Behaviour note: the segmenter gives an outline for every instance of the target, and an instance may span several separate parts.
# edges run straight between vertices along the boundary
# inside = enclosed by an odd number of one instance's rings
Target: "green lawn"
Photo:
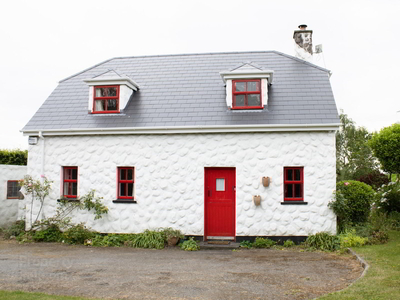
[[[327,295],[320,298],[318,300],[352,299],[350,300],[364,299],[373,300],[400,299],[400,231],[392,231],[390,234],[390,240],[388,244],[381,245],[367,246],[353,249],[366,260],[370,266],[366,276],[358,281],[350,287],[342,291]],[[58,296],[49,295],[38,293],[12,292],[4,291],[0,291],[0,300],[86,300],[90,298]]]
[[[358,281],[350,287],[340,292],[333,293],[323,297],[319,298],[319,300],[352,299],[352,300],[363,299],[373,300],[400,299],[400,231],[392,231],[390,234],[390,240],[388,244],[380,245],[366,246],[352,249],[367,261],[370,267],[365,277]]]

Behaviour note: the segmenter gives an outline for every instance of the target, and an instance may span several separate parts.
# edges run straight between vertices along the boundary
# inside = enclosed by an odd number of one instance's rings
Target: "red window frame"
[[[284,167],[284,201],[304,201],[304,167]],[[300,185],[301,189],[301,193],[300,197],[296,197],[295,195],[296,185]],[[300,179],[298,180],[295,179],[295,175],[296,170],[300,170]],[[291,186],[292,193],[292,197],[287,196],[289,186]],[[292,178],[291,181],[288,177],[289,171],[292,171]]]
[[[261,80],[259,79],[250,79],[248,80],[233,80],[232,83],[232,109],[263,109],[262,103],[261,84]],[[260,95],[260,106],[249,106],[248,103],[248,95],[250,95],[251,94],[256,94]],[[257,91],[247,91],[247,83],[249,82],[258,82],[259,90]],[[243,106],[236,106],[236,96],[239,95],[244,95],[245,97],[245,105]],[[236,83],[238,83],[239,82],[245,82],[246,84],[246,91],[241,91],[243,92],[236,91]]]
[[[78,167],[63,167],[63,184],[62,188],[63,192],[63,197],[66,198],[77,198],[78,190]],[[76,170],[76,179],[72,178],[67,178],[67,172],[70,170]],[[73,183],[76,183],[76,195],[73,194]],[[68,191],[65,190],[65,189],[66,183],[68,187]]]
[[[19,199],[19,192],[20,188],[18,184],[18,180],[8,180],[7,183],[7,199]],[[17,193],[17,195],[12,195],[13,189],[14,187],[10,184],[12,183],[17,183],[17,187],[19,187]]]
[[[119,106],[119,105],[120,85],[110,85],[108,86],[94,86],[93,89],[93,108],[92,113],[97,114],[116,113],[120,113]],[[96,97],[96,89],[98,88],[116,88],[117,94],[116,96]],[[107,110],[107,100],[113,100],[111,99],[116,99],[117,103],[117,110]],[[104,101],[104,106],[105,110],[101,111],[96,111],[96,101]]]
[[[135,172],[135,168],[133,167],[118,167],[117,170],[117,199],[132,200],[134,200],[134,192]],[[124,170],[132,170],[132,179],[121,179],[121,171]],[[129,191],[129,184],[132,184],[132,195],[127,195],[129,194],[128,189]],[[129,196],[121,196],[121,187],[122,185],[125,192],[124,194]]]

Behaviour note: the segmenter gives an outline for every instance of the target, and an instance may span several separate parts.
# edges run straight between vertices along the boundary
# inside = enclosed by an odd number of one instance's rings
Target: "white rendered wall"
[[[14,199],[7,199],[7,180],[18,180],[23,179],[26,174],[27,170],[27,166],[4,165],[0,165],[0,227],[6,226],[24,217],[24,213],[23,209],[24,205],[24,200]]]
[[[336,217],[327,205],[335,188],[335,136],[333,132],[320,132],[318,133],[267,133],[142,135],[46,137],[45,175],[54,182],[54,187],[44,211],[46,218],[54,213],[61,193],[61,166],[78,166],[78,192],[81,197],[91,189],[95,189],[110,211],[103,219],[93,221],[93,214],[82,212],[75,218],[74,222],[86,222],[89,227],[102,232],[135,233],[162,227],[171,227],[182,230],[186,235],[203,235],[204,221],[204,167],[236,167],[236,236],[302,236],[324,231],[336,233]],[[304,166],[304,196],[309,205],[281,205],[283,198],[283,166]],[[116,171],[118,166],[135,166],[135,197],[137,204],[112,203],[116,198]],[[29,147],[28,173],[39,178],[41,167],[41,139],[38,145]],[[255,206],[252,201],[252,195],[262,195],[261,206]],[[272,179],[269,187],[263,187],[260,179],[264,176],[268,176]]]

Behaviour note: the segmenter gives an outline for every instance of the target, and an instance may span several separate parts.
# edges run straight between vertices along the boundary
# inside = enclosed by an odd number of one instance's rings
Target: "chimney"
[[[313,55],[312,36],[313,31],[311,30],[307,30],[307,25],[303,24],[298,26],[299,30],[295,30],[293,36],[293,37],[295,44],[295,56],[298,58],[305,60],[309,62],[312,62]]]

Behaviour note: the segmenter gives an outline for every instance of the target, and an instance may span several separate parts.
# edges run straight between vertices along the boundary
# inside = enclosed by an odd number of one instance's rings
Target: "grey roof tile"
[[[290,124],[317,124],[340,123],[329,79],[329,71],[285,54],[274,51],[257,52],[213,53],[115,58],[110,59],[63,80],[59,84],[28,123],[22,130],[119,127],[136,127],[210,125]],[[247,62],[261,68],[274,70],[274,82],[269,88],[268,106],[263,111],[251,112],[240,112],[229,110],[225,102],[225,86],[218,72],[235,68]],[[140,84],[140,89],[133,97],[123,112],[126,115],[102,116],[88,114],[88,98],[89,88],[82,80],[96,76],[111,70],[118,70],[119,74],[125,74]]]

